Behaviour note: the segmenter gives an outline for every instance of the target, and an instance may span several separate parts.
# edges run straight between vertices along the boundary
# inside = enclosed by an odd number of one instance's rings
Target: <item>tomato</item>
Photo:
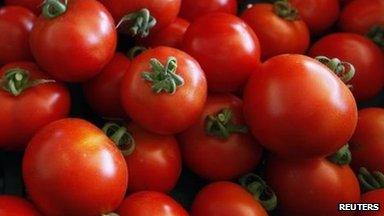
[[[98,0],[101,2],[107,7],[113,16],[117,24],[122,20],[128,21],[130,33],[135,36],[137,35],[142,37],[146,37],[152,31],[157,31],[171,24],[176,18],[180,10],[181,0]],[[143,24],[143,20],[145,20]]]
[[[182,0],[182,2],[180,12],[180,16],[192,22],[193,21],[198,18],[207,14],[215,12],[221,12],[236,15],[237,11],[237,0]]]
[[[262,59],[267,59],[276,55],[287,53],[293,53],[304,54],[309,47],[310,35],[306,24],[301,20],[297,18],[293,13],[285,16],[281,14],[283,9],[279,8],[279,6],[282,2],[280,1],[274,5],[265,3],[261,4],[255,4],[247,9],[245,11],[241,16],[244,21],[249,24],[259,38],[262,52]]]
[[[177,49],[166,47],[159,47],[147,51],[136,57],[132,62],[129,72],[124,76],[121,88],[122,104],[129,116],[141,126],[150,131],[161,134],[172,134],[180,132],[184,130],[194,123],[199,117],[203,109],[207,94],[207,85],[204,73],[197,61],[187,54]]]
[[[267,212],[266,212],[262,206],[253,196],[240,186],[236,184],[229,182],[217,182],[209,185],[205,187],[199,192],[194,201],[191,212],[191,216],[235,216],[268,216]]]
[[[13,216],[41,216],[41,215],[30,203],[23,199],[15,196],[5,195],[0,195],[0,215]]]
[[[41,8],[42,0],[5,0],[5,5],[14,5],[21,6],[27,8],[32,11],[36,14],[39,15],[41,11]]]
[[[144,192],[139,192],[131,195],[126,198],[121,205],[117,211],[120,216],[188,216],[188,214],[183,208],[183,207],[170,197],[165,194],[157,192],[151,191],[142,191]]]
[[[346,33],[335,33],[324,37],[314,44],[309,53],[310,56],[326,56],[332,58],[337,58],[343,61],[351,63],[355,67],[356,71],[355,75],[351,81],[352,91],[357,101],[361,101],[369,99],[378,94],[384,85],[384,58],[381,51],[374,43],[362,36],[356,34]],[[364,55],[360,54],[364,53]]]
[[[181,18],[178,18],[168,26],[164,28],[158,32],[155,32],[151,34],[147,37],[143,39],[139,40],[139,43],[144,45],[148,47],[167,46],[177,48],[181,48],[182,40],[185,33],[190,24],[189,22]]]
[[[258,143],[253,139],[251,134],[247,131],[242,114],[242,101],[238,98],[230,94],[211,94],[208,98],[203,112],[199,120],[192,126],[181,134],[179,138],[181,146],[183,157],[188,167],[202,177],[211,180],[230,180],[252,171],[257,165],[260,160],[262,150]],[[220,120],[220,117],[225,117],[225,119]],[[241,154],[241,158],[236,156]]]
[[[0,128],[0,148],[10,150],[23,150],[27,145],[31,137],[42,127],[51,122],[65,117],[68,115],[70,107],[70,96],[68,90],[61,84],[52,80],[47,76],[41,72],[39,68],[33,63],[29,62],[15,62],[3,66],[0,70],[0,76],[2,80],[0,92],[0,123],[5,126]],[[22,78],[17,81],[17,77]],[[15,85],[16,89],[12,90]]]
[[[9,6],[0,8],[0,51],[0,65],[1,65],[15,61],[28,60],[32,60],[33,58],[29,46],[29,35],[34,24],[36,17],[32,12],[27,9],[21,7],[15,6]]]
[[[83,84],[83,88],[84,94],[86,98],[92,109],[100,115],[104,117],[111,118],[123,118],[126,116],[120,101],[120,84],[121,80],[130,67],[131,62],[125,55],[120,53],[116,53],[112,60],[108,63],[98,75],[90,80],[89,80]]]
[[[244,110],[245,118],[257,140],[266,148],[282,157],[293,157],[306,158],[329,155],[345,145],[354,132],[357,121],[357,110],[356,103],[347,86],[328,68],[312,58],[300,55],[290,55],[286,54],[271,58],[260,66],[250,78],[244,93]]]
[[[347,165],[342,166],[334,164],[324,159],[313,159],[301,161],[286,161],[273,157],[268,160],[266,172],[266,178],[267,182],[277,195],[278,203],[278,210],[282,216],[332,216],[353,215],[355,212],[338,212],[338,203],[357,203],[360,198],[360,192],[359,183],[351,168]]]
[[[379,204],[380,204],[380,208],[379,211],[362,211],[355,214],[354,216],[382,216],[384,213],[384,207],[383,209],[384,203],[384,189],[380,189],[382,190],[377,190],[366,193],[362,195],[360,203]]]
[[[333,26],[333,25],[337,20],[339,16],[340,10],[340,4],[339,0],[288,0],[298,11],[303,21],[307,24],[309,29],[311,33],[317,35],[324,32],[328,29]]]
[[[183,41],[183,49],[195,58],[201,65],[207,77],[209,90],[219,92],[233,92],[241,89],[251,74],[259,64],[260,60],[260,45],[257,37],[250,27],[243,21],[239,18],[229,14],[221,13],[212,13],[199,18],[192,23],[185,34]]]
[[[61,11],[53,5],[61,0],[55,0],[51,1],[47,1],[43,7],[48,9],[43,11],[43,15],[38,18],[32,31],[30,37],[31,50],[38,64],[51,75],[60,80],[71,82],[77,82],[84,81],[91,78],[101,71],[104,66],[111,60],[114,54],[117,40],[117,36],[113,20],[109,13],[100,3],[95,0],[70,0],[67,5],[60,3],[66,9]]]
[[[128,173],[126,164],[122,155],[109,138],[100,130],[95,126],[85,120],[77,119],[62,119],[49,124],[39,131],[31,140],[23,158],[23,175],[27,191],[29,195],[38,208],[46,215],[74,215],[99,215],[110,212],[117,208],[123,199],[126,191],[128,179]]]

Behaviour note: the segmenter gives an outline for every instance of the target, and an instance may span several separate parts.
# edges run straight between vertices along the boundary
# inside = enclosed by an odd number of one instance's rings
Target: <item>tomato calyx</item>
[[[347,144],[345,145],[335,153],[327,158],[327,159],[333,163],[341,166],[342,165],[347,165],[351,163],[352,159],[352,154],[350,150],[349,149],[349,145]]]
[[[314,58],[325,65],[331,70],[346,84],[350,87],[352,87],[352,86],[347,84],[352,80],[354,76],[356,71],[354,66],[351,63],[342,61],[337,58],[332,58],[332,59],[325,56],[318,56]]]
[[[278,15],[280,17],[286,20],[290,21],[294,21],[300,19],[298,10],[294,7],[286,0],[279,0],[274,3],[274,13]]]
[[[67,0],[63,0],[65,1],[63,2],[60,0],[45,0],[43,4],[42,10],[42,14],[44,18],[49,19],[53,19],[60,16],[66,12],[67,8]]]
[[[231,109],[229,108],[224,108],[218,113],[214,115],[208,115],[205,120],[205,130],[208,135],[215,136],[222,139],[226,139],[233,133],[246,133],[248,132],[248,128],[244,125],[239,125],[235,124],[232,122],[232,118],[233,114]]]
[[[240,185],[253,195],[254,198],[258,200],[267,211],[272,211],[276,208],[277,204],[277,197],[273,190],[266,183],[261,177],[255,174],[251,173],[244,176],[239,179]]]
[[[128,54],[126,54],[129,59],[132,60],[139,55],[149,49],[145,48],[147,47],[139,46],[134,46],[136,47],[132,47],[127,53]]]
[[[150,12],[147,8],[143,8],[143,9],[137,11],[123,16],[119,23],[117,25],[117,29],[121,26],[129,26],[128,29],[128,33],[132,35],[133,36],[139,36],[143,38],[148,36],[151,29],[156,25],[157,21],[153,16],[151,16]]]
[[[367,37],[368,37],[374,42],[382,49],[384,49],[384,26],[373,26],[369,32],[367,33]]]
[[[374,190],[384,188],[384,175],[382,172],[376,171],[372,173],[368,171],[365,167],[361,167],[359,171],[358,178],[362,187],[362,188],[365,192]]]
[[[132,135],[128,132],[126,128],[123,126],[117,125],[119,124],[109,122],[104,125],[102,129],[105,134],[112,140],[121,151],[124,156],[126,156],[130,155],[134,152],[135,148],[135,142]]]
[[[165,66],[158,60],[155,58],[150,59],[150,64],[152,71],[148,72],[142,72],[142,78],[152,83],[152,91],[158,94],[164,91],[169,94],[174,94],[178,87],[184,86],[184,79],[180,75],[176,74],[177,68],[177,59],[172,56],[167,59]]]
[[[13,96],[17,96],[21,94],[23,91],[27,89],[41,84],[55,82],[55,80],[51,80],[41,79],[32,80],[30,79],[30,75],[28,71],[20,68],[10,68],[12,69],[8,69],[0,80],[0,86],[5,90],[12,94]]]

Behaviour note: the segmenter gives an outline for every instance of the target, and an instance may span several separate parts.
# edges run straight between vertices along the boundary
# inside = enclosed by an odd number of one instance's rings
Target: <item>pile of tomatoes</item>
[[[202,0],[5,0],[0,8],[0,140],[2,178],[0,186],[6,188],[0,196],[0,216],[7,216],[247,216],[384,216],[384,118],[383,99],[380,95],[384,82],[384,0],[276,0],[272,1]],[[12,160],[12,169],[6,169],[14,155],[20,155],[20,160]],[[348,211],[342,211],[341,204],[352,206]],[[379,203],[379,210],[368,209]],[[14,186],[22,180],[21,187]]]

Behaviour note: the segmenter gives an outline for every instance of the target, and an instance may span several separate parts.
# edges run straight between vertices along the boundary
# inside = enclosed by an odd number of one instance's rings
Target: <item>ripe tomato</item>
[[[181,134],[179,138],[181,146],[183,157],[188,167],[202,177],[211,180],[230,180],[252,171],[257,165],[260,160],[262,150],[258,143],[253,138],[251,134],[247,131],[242,114],[242,101],[238,98],[230,94],[216,94],[208,97],[204,110],[199,120],[192,126]]]
[[[355,212],[350,212],[342,213],[337,211],[338,203],[355,203],[359,201],[360,197],[360,192],[359,183],[351,168],[347,165],[341,166],[332,163],[324,159],[314,159],[299,161],[285,161],[273,157],[268,159],[266,174],[267,182],[277,195],[278,203],[278,211],[284,216],[337,216],[347,215],[351,216]]]
[[[42,0],[5,0],[5,5],[14,5],[21,6],[27,8],[32,11],[37,15],[39,15],[41,12],[41,8]]]
[[[41,215],[30,203],[23,199],[15,196],[5,195],[1,195],[0,198],[0,215],[9,216],[41,216]]]
[[[244,93],[244,115],[253,133],[262,145],[274,153],[284,157],[305,157],[305,158],[328,155],[336,151],[345,145],[354,132],[357,121],[357,109],[355,100],[348,88],[333,72],[316,60],[302,55],[281,55],[270,59],[260,66],[250,78]]]
[[[364,166],[367,170],[384,172],[384,109],[378,108],[367,108],[359,111],[359,115],[357,127],[355,132],[353,136],[350,141],[350,149],[352,153],[353,157],[353,167],[357,170]]]
[[[267,212],[266,212],[262,206],[253,196],[240,186],[236,184],[229,182],[217,182],[209,185],[204,188],[199,192],[194,201],[191,212],[191,216],[249,216],[268,216]]]
[[[46,215],[61,215],[65,216],[90,215],[99,215],[110,212],[118,207],[124,197],[127,186],[128,178],[127,166],[121,153],[114,145],[112,141],[100,130],[90,123],[80,119],[62,119],[46,126],[35,135],[30,142],[23,159],[23,175],[28,194],[41,211]]]
[[[188,216],[188,214],[183,208],[183,207],[170,197],[165,194],[157,192],[151,191],[142,191],[144,192],[139,192],[131,195],[126,198],[121,205],[117,211],[120,216]]]
[[[259,38],[262,52],[262,59],[267,59],[276,55],[287,53],[293,53],[304,54],[309,47],[310,39],[310,35],[306,24],[295,16],[295,14],[281,14],[284,9],[280,8],[281,2],[280,1],[274,5],[265,3],[261,4],[255,4],[251,7],[245,10],[241,17],[255,32],[258,37]],[[289,7],[288,3],[283,3]]]
[[[70,98],[68,90],[61,84],[51,80],[47,83],[48,77],[40,71],[40,70],[34,63],[28,62],[18,62],[8,64],[0,69],[0,75],[2,82],[0,92],[0,123],[7,127],[0,127],[0,148],[10,150],[23,150],[26,146],[30,139],[40,128],[53,121],[64,118],[68,115],[70,107]]]
[[[351,63],[355,67],[356,71],[355,75],[351,81],[352,91],[357,101],[360,101],[372,98],[384,87],[384,58],[381,51],[374,43],[362,36],[356,34],[346,33],[335,33],[324,37],[314,44],[309,53],[310,56],[326,56],[330,58],[337,58],[343,61]]]
[[[362,195],[360,203],[367,203],[371,204],[376,203],[380,204],[380,210],[378,211],[365,211],[359,212],[353,216],[380,216],[384,215],[384,189],[380,189],[382,190],[377,190],[366,193]]]
[[[129,22],[130,32],[134,36],[138,35],[144,37],[148,36],[150,31],[157,31],[171,24],[176,18],[180,10],[181,0],[98,0],[101,2],[107,7],[115,19],[116,23],[118,23],[122,20]]]
[[[49,73],[53,76],[63,81],[74,82],[84,81],[93,77],[111,60],[114,54],[117,40],[117,36],[113,20],[109,13],[100,3],[95,0],[69,0],[67,6],[59,0],[47,1],[43,7],[48,9],[43,11],[42,15],[37,20],[30,36],[30,43],[32,52],[38,64]],[[61,11],[53,5],[57,3],[67,9]]]
[[[84,94],[88,102],[93,110],[103,117],[112,118],[123,118],[126,116],[120,101],[120,83],[124,75],[128,70],[130,66],[131,62],[126,56],[120,53],[116,53],[112,60],[108,63],[98,75],[90,80],[83,84],[83,88]]]
[[[185,51],[194,57],[201,65],[207,77],[209,90],[219,92],[233,92],[241,89],[251,74],[259,64],[260,52],[260,45],[257,37],[250,27],[243,21],[239,18],[229,14],[221,13],[211,13],[199,18],[192,23],[185,34],[183,41],[183,47]]]
[[[30,11],[22,7],[16,6],[9,6],[0,8],[0,51],[0,65],[1,65],[15,61],[28,60],[32,60],[33,58],[29,46],[29,35],[34,23],[36,18],[34,14]]]
[[[331,27],[337,20],[339,16],[340,10],[340,4],[339,0],[288,0],[299,12],[300,16],[308,26],[309,29],[312,34],[318,34],[322,33]]]
[[[196,19],[209,13],[218,12],[220,12],[232,14],[236,15],[237,11],[237,0],[182,0],[182,2],[180,12],[180,16],[192,22]]]
[[[186,31],[190,24],[189,22],[181,18],[178,18],[168,26],[162,29],[158,32],[155,32],[151,34],[147,37],[138,41],[141,44],[148,47],[167,46],[177,48],[181,48],[182,42],[183,37]]]
[[[197,61],[185,53],[179,50],[167,47],[159,47],[157,48],[148,50],[135,58],[132,62],[129,72],[124,76],[121,88],[122,102],[126,111],[133,120],[146,129],[159,134],[172,134],[180,132],[184,130],[194,123],[199,117],[203,109],[207,94],[207,84],[204,74]]]

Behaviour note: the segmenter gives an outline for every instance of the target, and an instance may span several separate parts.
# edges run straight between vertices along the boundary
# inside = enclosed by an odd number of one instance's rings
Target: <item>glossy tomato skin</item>
[[[12,5],[21,6],[27,8],[32,11],[37,15],[39,15],[41,11],[41,7],[42,1],[40,0],[5,0],[5,5]]]
[[[199,192],[194,201],[191,212],[191,216],[208,216],[206,215],[215,216],[268,216],[267,212],[264,209],[260,203],[248,192],[240,186],[231,182],[217,182],[209,185],[205,187]]]
[[[384,58],[380,49],[370,40],[360,35],[349,33],[335,33],[326,36],[316,42],[310,50],[309,55],[313,57],[323,55],[332,58],[338,58],[343,61],[351,63],[356,68],[356,73],[351,81],[352,91],[357,101],[361,101],[369,99],[378,94],[384,85]]]
[[[312,34],[317,35],[323,33],[328,29],[333,26],[333,25],[337,20],[339,16],[340,10],[340,4],[339,0],[288,0],[299,12],[299,14],[302,19],[307,25],[309,29]]]
[[[281,55],[269,59],[258,68],[248,82],[244,95],[244,115],[254,135],[263,146],[281,157],[288,158],[296,157],[301,158],[306,158],[329,155],[336,151],[348,142],[354,131],[357,123],[357,110],[356,103],[348,87],[325,66],[313,59],[302,55]]]
[[[372,0],[368,1],[362,0],[354,0],[345,7],[342,11],[340,18],[339,25],[342,31],[351,32],[364,35],[370,31],[373,26],[384,26],[384,0]]]
[[[30,35],[30,44],[33,55],[40,66],[57,79],[69,82],[76,82],[85,81],[93,77],[102,70],[102,69],[112,58],[115,51],[117,40],[117,35],[113,19],[105,7],[95,0],[70,0],[68,3],[66,12],[58,17],[51,19],[47,19],[42,16],[38,18]]]
[[[364,167],[371,171],[377,171],[384,172],[384,160],[383,156],[384,152],[384,109],[378,108],[367,108],[359,111],[359,115],[357,127],[355,132],[353,136],[350,141],[350,148],[353,157],[352,164],[355,169],[358,170],[362,167]]]
[[[251,74],[259,64],[260,60],[260,47],[258,38],[251,28],[241,19],[230,14],[220,13],[211,13],[199,18],[193,22],[187,30],[183,40],[183,49],[195,58],[201,65],[207,77],[209,90],[216,92],[233,92],[241,89]]]
[[[0,215],[9,216],[42,216],[35,208],[34,206],[25,200],[19,197],[8,195],[1,195],[0,198]]]
[[[384,189],[378,189],[380,190],[375,190],[364,194],[362,195],[360,203],[367,203],[371,204],[376,203],[380,204],[380,210],[378,211],[365,211],[359,212],[353,216],[382,216],[384,213],[384,207],[383,209],[384,203]]]
[[[278,199],[278,211],[283,216],[309,216],[351,216],[355,212],[341,212],[337,210],[339,203],[357,203],[360,199],[360,192],[359,183],[350,166],[340,166],[332,163],[324,159],[314,159],[299,161],[287,161],[272,157],[267,162],[266,178],[267,182],[277,195]]]
[[[0,8],[0,51],[0,65],[16,61],[29,60],[33,59],[29,46],[29,37],[30,33],[35,21],[36,17],[32,12],[25,8],[17,6],[8,6]]]
[[[12,95],[10,92],[0,89],[0,121],[1,123],[8,126],[0,128],[0,148],[8,150],[24,150],[32,136],[42,127],[49,123],[65,117],[68,115],[70,108],[70,96],[68,90],[60,83],[54,82],[52,83],[44,83],[24,90],[20,95],[16,96]],[[3,66],[0,70],[0,78],[10,69],[19,68],[28,71],[32,80],[39,79],[50,79],[50,77],[42,73],[38,67],[33,62],[15,62]]]
[[[132,13],[136,12],[144,8],[148,9],[151,15],[155,18],[157,22],[155,26],[151,31],[154,32],[159,30],[171,24],[176,18],[180,10],[181,0],[98,0],[101,2],[107,7],[113,16],[117,24],[121,20],[123,16]]]
[[[129,168],[129,191],[134,192],[147,190],[164,192],[168,192],[174,188],[180,176],[182,164],[181,163],[181,155],[179,147],[175,137],[171,135],[166,136],[155,134],[144,129],[134,123],[130,123],[127,128],[134,140],[136,146],[134,151],[131,155],[125,156],[126,161]]]
[[[251,7],[245,10],[241,17],[254,31],[259,39],[262,52],[262,59],[266,60],[271,57],[281,54],[290,53],[304,54],[309,47],[310,39],[309,31],[304,21],[300,20],[290,21],[278,16],[274,11],[272,4],[255,4]]]
[[[131,195],[126,198],[122,203],[117,212],[121,216],[188,216],[188,213],[183,208],[183,207],[170,197],[167,195],[159,192],[149,191],[143,191]]]
[[[192,22],[198,18],[207,14],[215,12],[221,12],[236,15],[237,11],[237,0],[182,0],[182,2],[180,12],[180,16]]]
[[[124,54],[120,53],[116,53],[112,60],[108,63],[98,75],[90,80],[89,80],[83,84],[83,88],[84,94],[88,102],[93,110],[97,113],[103,117],[112,118],[122,118],[126,117],[126,115],[120,101],[120,84],[122,79],[125,74],[129,69],[131,62]]]
[[[166,47],[158,47],[149,50],[136,57],[132,62],[129,72],[123,78],[121,89],[122,103],[125,110],[130,117],[141,126],[150,131],[161,134],[172,134],[180,132],[184,130],[194,123],[199,117],[203,109],[207,94],[207,85],[204,73],[197,61],[187,54],[177,49]],[[178,63],[176,74],[180,75],[184,80],[184,85],[178,87],[174,94],[170,94],[165,92],[155,93],[152,89],[152,83],[142,78],[142,73],[146,71],[151,71],[150,64],[150,58],[156,58],[164,65],[170,56],[175,57]]]
[[[126,164],[122,155],[111,140],[98,128],[85,120],[77,119],[62,119],[46,126],[35,135],[30,142],[23,159],[23,176],[28,194],[39,209],[46,215],[58,216],[63,215],[86,215],[93,216],[111,212],[118,207],[124,197],[127,186],[128,178],[128,173]]]
[[[203,178],[216,181],[223,180],[231,180],[252,171],[256,167],[260,160],[262,149],[259,144],[255,141],[250,133],[232,133],[228,139],[223,139],[206,133],[206,118],[210,115],[215,115],[226,108],[230,108],[233,115],[232,122],[238,125],[245,125],[242,113],[242,101],[234,95],[228,94],[213,94],[209,95],[203,112],[198,122],[179,135],[179,138],[181,146],[183,158],[189,168]]]

